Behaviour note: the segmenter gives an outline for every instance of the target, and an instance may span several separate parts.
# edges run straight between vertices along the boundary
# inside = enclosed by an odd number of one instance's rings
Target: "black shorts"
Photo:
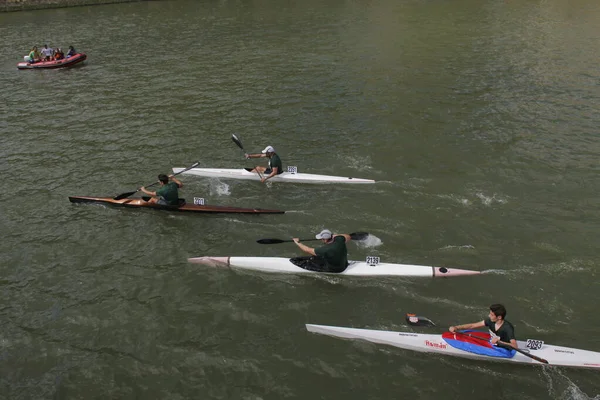
[[[272,169],[269,167],[268,166],[264,172],[265,175],[268,175],[272,173]],[[278,171],[278,174],[277,175],[281,174],[284,171]]]
[[[311,271],[319,272],[338,273],[343,272],[347,267],[347,265],[343,267],[333,266],[327,263],[323,258],[316,256],[308,256],[304,257],[295,257],[290,259],[290,262],[299,267]]]

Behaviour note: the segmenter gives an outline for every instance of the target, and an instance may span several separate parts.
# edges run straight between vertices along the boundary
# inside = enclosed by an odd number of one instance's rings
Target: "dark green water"
[[[312,323],[434,333],[451,324],[481,320],[491,303],[504,302],[520,339],[534,338],[558,345],[600,351],[598,173],[600,4],[595,1],[315,1],[265,2],[197,1],[150,2],[0,14],[0,116],[0,173],[5,178],[0,203],[0,399],[134,398],[273,399],[393,399],[398,398],[600,399],[599,371],[518,366],[443,357],[308,334],[303,324]],[[154,181],[156,174],[200,160],[201,166],[231,168],[249,166],[229,137],[236,132],[252,152],[273,144],[286,165],[297,165],[300,171],[377,179],[379,184],[359,187],[291,185],[185,178],[185,197],[203,197],[211,204],[285,209],[288,214],[269,216],[201,216],[69,204],[68,195],[115,195]],[[187,264],[186,258],[205,255],[292,256],[301,254],[292,243],[261,247],[254,240],[266,237],[307,237],[324,228],[340,232],[368,231],[383,243],[376,247],[349,246],[352,260],[375,254],[388,262],[436,265],[491,271],[481,276],[444,280],[279,276],[239,272]],[[71,46],[89,55],[85,66],[68,70],[18,71],[16,65],[33,45]],[[405,312],[415,312],[435,320],[441,328],[410,328],[404,322]]]

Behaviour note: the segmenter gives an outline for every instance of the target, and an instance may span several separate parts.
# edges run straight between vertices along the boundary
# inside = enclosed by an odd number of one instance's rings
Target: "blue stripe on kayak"
[[[488,356],[492,357],[505,358],[512,358],[516,354],[516,350],[510,350],[500,347],[495,346],[491,347],[487,347],[480,345],[463,341],[452,339],[447,338],[443,338],[449,345],[460,350],[476,354]]]

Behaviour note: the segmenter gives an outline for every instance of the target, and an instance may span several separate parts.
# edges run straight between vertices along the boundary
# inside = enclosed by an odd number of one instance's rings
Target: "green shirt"
[[[484,320],[485,326],[489,329],[492,334],[499,336],[501,341],[509,344],[512,339],[516,340],[514,332],[514,328],[512,324],[505,320],[497,332],[495,326],[495,322],[492,322],[489,317]]]
[[[347,258],[347,253],[346,240],[344,236],[335,236],[332,242],[325,245],[319,248],[315,249],[315,254],[320,257],[326,260],[327,264],[336,269],[343,270],[347,267],[348,263]]]
[[[179,205],[178,186],[176,182],[170,182],[164,185],[156,191],[156,195],[162,197],[170,205]]]
[[[276,173],[280,174],[284,171],[283,170],[282,162],[280,158],[277,154],[273,154],[269,161],[269,167],[273,170],[274,168],[278,168],[278,172]]]

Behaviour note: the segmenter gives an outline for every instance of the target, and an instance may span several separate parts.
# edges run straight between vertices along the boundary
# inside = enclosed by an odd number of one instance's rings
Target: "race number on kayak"
[[[205,200],[204,198],[194,197],[193,201],[194,203],[194,205],[205,205]]]
[[[531,350],[541,350],[544,345],[544,341],[539,340],[527,339],[526,344],[526,348],[530,349]]]
[[[366,259],[366,263],[370,266],[375,266],[379,264],[380,262],[380,257],[374,256],[367,256]]]

